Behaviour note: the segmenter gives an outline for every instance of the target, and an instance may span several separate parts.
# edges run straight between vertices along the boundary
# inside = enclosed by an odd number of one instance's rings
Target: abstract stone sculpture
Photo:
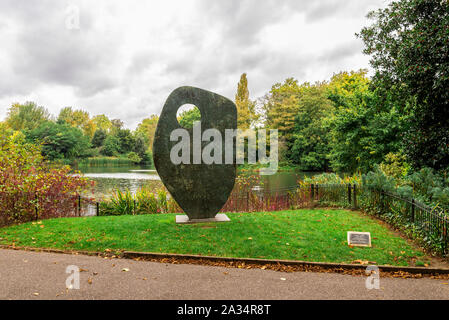
[[[213,219],[225,204],[234,186],[236,174],[236,164],[225,164],[225,146],[222,142],[223,158],[222,164],[204,164],[201,160],[201,164],[193,164],[193,158],[194,148],[190,147],[190,161],[188,165],[183,163],[176,165],[171,161],[170,155],[172,148],[179,142],[170,140],[171,133],[177,129],[183,129],[177,121],[177,112],[180,107],[186,104],[193,104],[198,108],[201,114],[201,132],[210,129],[218,129],[224,141],[225,129],[237,129],[237,109],[233,102],[222,96],[202,89],[191,87],[180,87],[172,92],[168,98],[161,113],[155,134],[153,146],[153,158],[156,169],[163,183],[175,200],[191,220]],[[186,129],[190,135],[190,146],[193,146],[193,128]],[[201,143],[201,150],[211,142],[207,141]]]

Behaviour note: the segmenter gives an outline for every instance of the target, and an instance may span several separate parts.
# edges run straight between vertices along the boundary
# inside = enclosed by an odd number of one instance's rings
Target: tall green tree
[[[298,164],[302,171],[321,171],[328,170],[329,166],[329,161],[328,156],[330,152],[329,133],[329,127],[326,119],[332,116],[334,110],[334,106],[327,96],[327,83],[316,83],[316,84],[305,87],[298,102],[298,111],[295,118],[294,139],[290,157],[291,162]]]
[[[365,70],[349,73],[345,72],[335,75],[329,85],[329,98],[335,105],[334,114],[327,120],[330,130],[330,158],[332,167],[335,171],[352,173],[356,171],[366,172],[372,169],[376,164],[380,164],[388,153],[397,153],[400,149],[400,137],[404,130],[404,123],[406,119],[394,104],[387,104],[378,96],[377,92],[370,90],[369,83]]]
[[[284,82],[273,85],[268,95],[265,96],[262,108],[264,113],[265,123],[265,127],[272,129],[278,129],[280,136],[290,142],[293,137],[293,130],[295,126],[295,117],[299,109],[299,97],[300,99],[302,89],[297,80],[288,77]]]
[[[255,109],[256,106],[254,102],[249,99],[248,81],[246,73],[243,73],[238,84],[237,88],[237,92],[235,97],[235,101],[237,109],[238,119],[238,129],[247,129],[254,126],[258,118]]]
[[[416,168],[428,166],[438,169],[449,167],[449,33],[449,2],[444,0],[401,0],[390,3],[387,8],[371,12],[368,16],[374,21],[370,26],[363,28],[359,36],[365,43],[364,52],[371,56],[371,64],[375,71],[373,83],[376,87],[393,96],[399,103],[402,112],[412,112],[412,116],[409,121],[410,129],[404,140],[404,149],[409,159]]]
[[[119,129],[115,135],[117,138],[119,142],[119,152],[123,154],[126,154],[130,152],[134,151],[135,142],[136,142],[134,137],[132,133],[129,129]]]
[[[118,138],[116,136],[112,135],[108,135],[105,140],[101,152],[103,155],[110,156],[118,156],[120,152],[120,142]]]

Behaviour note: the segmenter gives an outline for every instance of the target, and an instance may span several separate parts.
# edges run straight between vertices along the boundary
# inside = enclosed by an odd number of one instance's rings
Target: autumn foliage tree
[[[75,212],[76,196],[89,186],[89,181],[81,176],[72,174],[70,167],[55,167],[46,162],[40,152],[39,146],[26,142],[24,135],[20,132],[2,129],[0,133],[0,225],[22,222],[37,219],[73,215]]]
[[[23,104],[18,103],[14,103],[9,109],[6,119],[6,124],[12,129],[17,131],[22,130],[29,130],[37,128],[41,124],[49,120],[50,119],[50,115],[47,109],[43,107],[37,105],[33,102],[27,102]]]
[[[146,137],[150,151],[151,151],[153,146],[154,136],[157,126],[157,124],[159,120],[159,116],[155,115],[153,115],[148,118],[144,119],[138,126],[136,130],[139,134],[140,133]]]

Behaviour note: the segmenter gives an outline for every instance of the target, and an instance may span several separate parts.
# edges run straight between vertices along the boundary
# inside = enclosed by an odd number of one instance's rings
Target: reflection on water
[[[93,197],[97,199],[109,197],[113,191],[118,189],[122,191],[129,190],[134,193],[140,188],[146,186],[155,190],[163,186],[159,177],[154,169],[142,166],[125,166],[113,167],[107,166],[109,167],[80,167],[77,169],[84,173],[84,176],[96,182],[93,191]]]
[[[145,173],[127,172],[122,172],[120,173],[113,173],[115,174],[107,173],[88,173],[84,174],[84,176],[89,178],[96,179],[119,179],[140,180],[160,180],[160,179],[158,175],[154,173],[150,173],[144,174]]]
[[[111,167],[82,167],[78,168],[85,176],[96,182],[93,197],[97,198],[105,198],[110,196],[114,190],[118,189],[123,191],[127,189],[134,193],[140,188],[144,186],[149,187],[154,190],[162,187],[163,185],[156,171],[150,167],[140,166],[127,166]],[[261,176],[262,187],[266,190],[277,190],[296,186],[299,179],[317,174],[318,173],[300,172],[280,172],[271,176]]]

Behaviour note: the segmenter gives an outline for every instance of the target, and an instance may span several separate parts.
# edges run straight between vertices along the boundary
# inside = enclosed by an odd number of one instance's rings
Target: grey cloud
[[[346,1],[336,0],[308,1],[302,0],[266,0],[262,1],[258,0],[230,0],[222,1],[200,0],[200,8],[209,19],[211,24],[222,23],[226,36],[230,37],[240,44],[257,42],[257,35],[265,26],[278,23],[295,13],[300,13],[304,14],[307,22],[313,22],[325,19],[330,16],[342,15],[349,18],[367,14],[366,8],[370,6],[384,6],[390,0],[344,0]]]
[[[223,40],[230,40],[237,45],[248,45],[257,42],[257,36],[264,27],[280,20],[287,12],[285,3],[272,0],[258,1],[260,0],[234,0],[218,1],[200,0],[200,7],[206,17],[211,25],[221,24],[221,27],[224,31]]]
[[[4,104],[6,100],[27,97],[32,93],[34,97],[46,96],[48,104],[52,103],[53,91],[62,85],[73,101],[54,101],[52,112],[59,112],[59,106],[69,103],[78,107],[87,108],[91,114],[104,113],[113,118],[122,118],[129,125],[134,125],[151,114],[159,112],[169,93],[178,86],[191,85],[209,89],[233,99],[240,75],[244,72],[248,74],[251,97],[256,98],[267,92],[273,83],[282,81],[289,76],[305,82],[305,75],[313,74],[313,67],[325,65],[320,76],[328,71],[337,71],[340,66],[361,52],[360,43],[354,40],[354,34],[342,34],[339,46],[323,45],[325,51],[312,55],[304,54],[298,41],[292,41],[292,46],[284,45],[277,47],[271,44],[274,39],[262,38],[261,35],[276,36],[262,31],[277,25],[281,26],[299,14],[306,19],[306,23],[317,23],[315,28],[333,28],[329,21],[339,21],[350,18],[362,20],[369,6],[385,6],[385,0],[323,0],[319,1],[283,0],[198,0],[186,19],[145,20],[133,21],[133,10],[142,10],[138,1],[130,3],[130,12],[123,13],[122,3],[108,0],[93,3],[87,0],[72,0],[68,3],[55,0],[34,0],[31,6],[29,0],[0,0],[0,38],[12,30],[16,35],[3,41],[0,56],[0,100]],[[80,30],[66,30],[65,25],[65,9],[68,4],[80,5]],[[297,37],[298,33],[292,30],[290,35],[280,34],[280,37]],[[137,35],[136,28],[128,28],[136,23],[141,29]],[[176,2],[172,7],[173,11],[177,10]],[[167,15],[179,12],[166,11]]]
[[[73,86],[78,94],[83,96],[92,95],[115,86],[119,83],[110,73],[109,69],[116,57],[116,51],[114,47],[116,40],[97,33],[92,27],[92,13],[81,7],[80,16],[80,30],[70,30],[65,27],[66,7],[62,4],[42,0],[39,5],[24,5],[21,0],[14,5],[14,10],[9,6],[4,10],[11,13],[19,27],[16,44],[13,50],[16,57],[11,66],[15,74],[26,82],[37,84],[42,83],[50,83]]]
[[[362,45],[361,41],[356,40],[344,43],[318,56],[318,60],[324,62],[329,63],[327,62],[335,63],[340,61],[344,59],[347,59],[357,54],[360,54],[362,50]]]

